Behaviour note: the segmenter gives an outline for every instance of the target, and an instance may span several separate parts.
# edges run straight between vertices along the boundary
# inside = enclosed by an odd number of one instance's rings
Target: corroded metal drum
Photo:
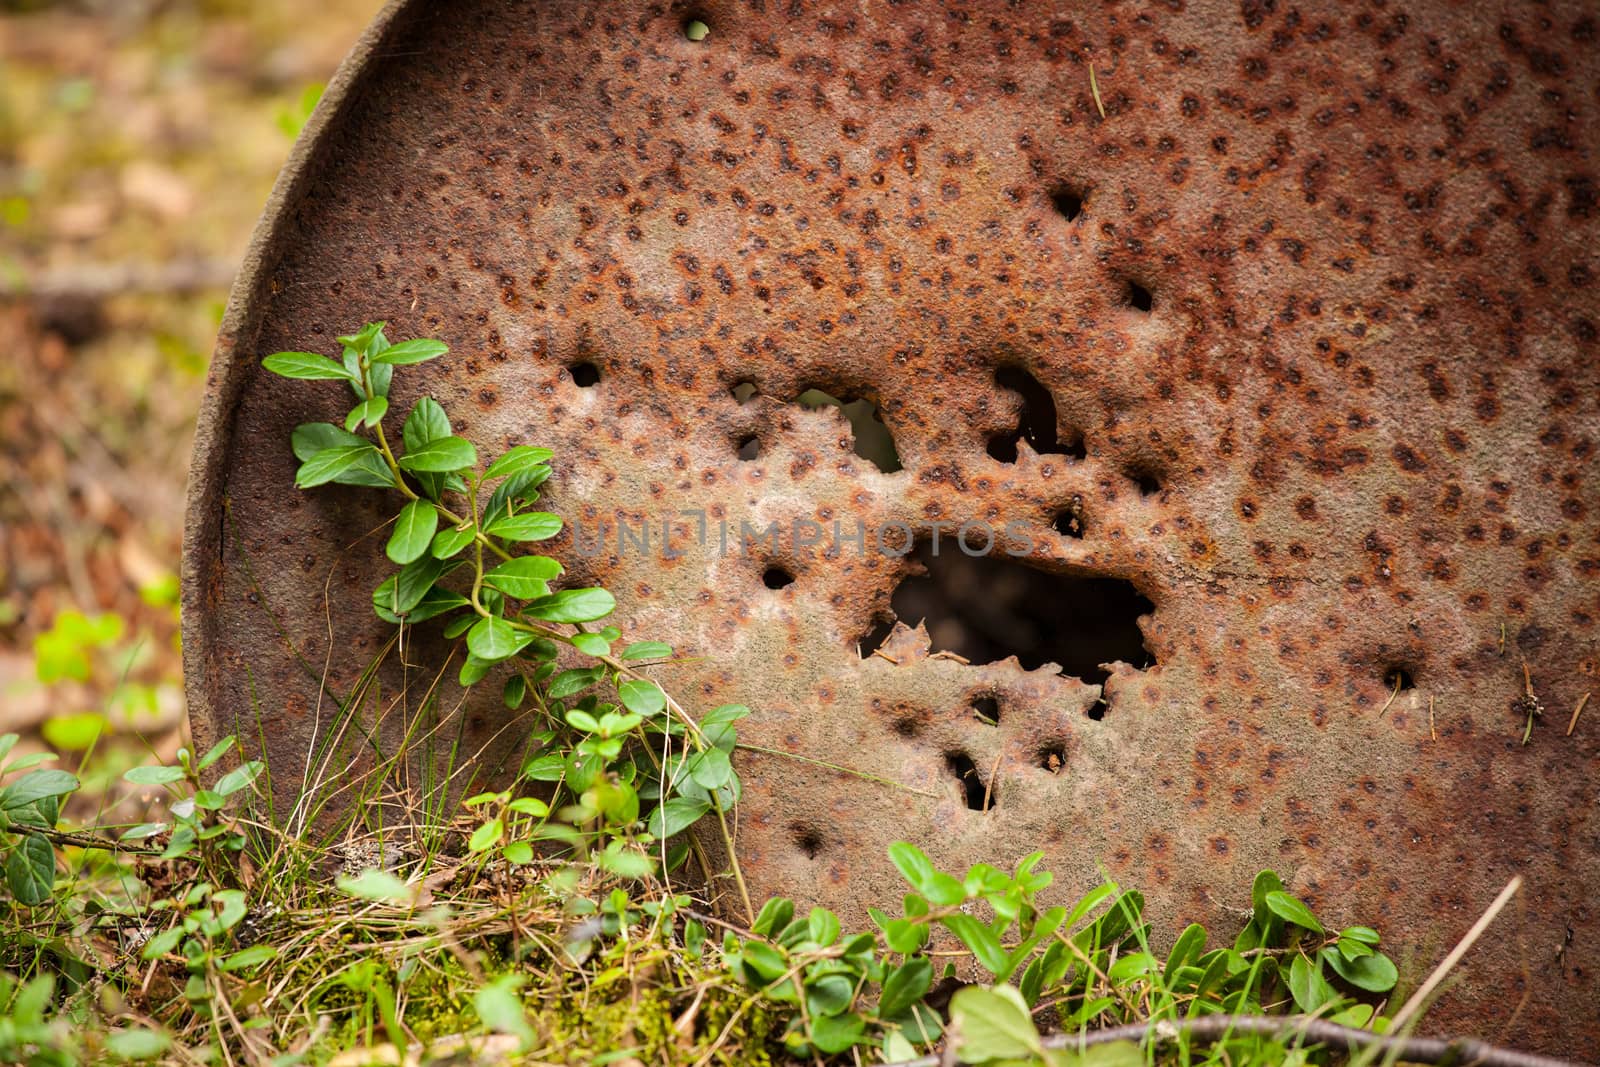
[[[196,734],[238,733],[269,756],[281,816],[307,776],[347,783],[419,739],[488,776],[518,751],[517,724],[490,687],[462,693],[443,637],[423,624],[398,648],[369,606],[391,502],[370,491],[293,490],[292,426],[343,414],[339,383],[290,384],[260,371],[259,356],[282,348],[333,352],[335,335],[386,318],[391,338],[441,337],[453,354],[399,377],[396,403],[435,394],[481,449],[536,442],[558,452],[546,502],[572,524],[554,548],[580,582],[612,588],[628,635],[671,640],[689,660],[656,673],[688,705],[751,704],[737,840],[751,887],[861,912],[901,890],[884,847],[906,837],[952,868],[1044,850],[1067,891],[1105,873],[1148,890],[1158,922],[1227,921],[1258,867],[1272,866],[1333,919],[1374,919],[1414,985],[1514,873],[1527,889],[1469,958],[1429,1025],[1570,1054],[1599,1050],[1600,711],[1568,721],[1597,684],[1600,190],[1600,23],[1589,4],[1184,2],[1090,5],[707,0],[702,6],[418,0],[389,7],[341,71],[276,190],[223,329],[194,463],[184,636]],[[445,789],[433,766],[414,761],[391,775],[394,802],[420,803]]]

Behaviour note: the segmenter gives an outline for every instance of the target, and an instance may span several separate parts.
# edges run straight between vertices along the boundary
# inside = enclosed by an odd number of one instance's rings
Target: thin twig
[[[1242,1034],[1256,1034],[1284,1041],[1299,1040],[1305,1045],[1319,1044],[1350,1053],[1371,1050],[1384,1055],[1388,1062],[1400,1061],[1433,1064],[1469,1063],[1481,1067],[1580,1067],[1571,1061],[1494,1047],[1471,1038],[1442,1039],[1388,1036],[1344,1026],[1314,1017],[1299,1015],[1277,1017],[1265,1016],[1212,1015],[1180,1022],[1162,1021],[1132,1024],[1097,1030],[1047,1036],[1040,1042],[1045,1049],[1077,1051],[1117,1042],[1134,1042],[1156,1046],[1173,1044],[1183,1037],[1195,1042],[1210,1043]],[[932,1055],[891,1064],[885,1067],[939,1067],[944,1062],[939,1055]]]
[[[1590,692],[1585,692],[1578,702],[1573,712],[1566,731],[1566,736],[1571,736],[1577,724],[1580,715],[1590,697]]]
[[[737,749],[790,759],[822,767],[865,780],[903,790],[917,795],[934,799],[943,799],[941,794],[921,790],[909,785],[848,767],[785,751],[747,743],[741,741],[736,743]]]
[[[1523,884],[1519,874],[1513,877],[1487,909],[1461,940],[1394,1016],[1389,1028],[1391,1032],[1401,1032],[1405,1024],[1420,1011],[1427,999],[1498,915]]]

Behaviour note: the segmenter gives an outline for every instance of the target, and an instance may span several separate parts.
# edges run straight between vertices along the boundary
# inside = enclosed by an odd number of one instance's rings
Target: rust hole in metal
[[[870,657],[887,641],[893,632],[897,619],[892,614],[887,616],[874,616],[870,627],[857,644],[858,652],[863,659]]]
[[[1059,440],[1056,404],[1049,390],[1030,373],[1018,367],[1000,367],[995,374],[995,385],[1021,396],[1021,408],[1016,430],[992,437],[987,444],[988,455],[1002,462],[1015,463],[1018,455],[1017,442],[1025,439],[1036,454],[1056,454],[1082,460],[1087,454],[1081,434],[1071,433],[1065,441]]]
[[[1160,494],[1164,488],[1163,479],[1159,471],[1151,465],[1140,462],[1131,465],[1124,470],[1125,476],[1135,484],[1141,497],[1147,498]]]
[[[865,398],[847,397],[840,398],[820,388],[813,387],[803,391],[794,402],[810,410],[831,406],[839,409],[848,421],[852,430],[854,454],[870,461],[883,473],[893,473],[903,468],[891,431],[883,420],[877,403]]]
[[[958,781],[961,787],[966,807],[974,811],[987,811],[997,806],[998,798],[997,782],[993,787],[980,772],[972,758],[965,752],[957,750],[945,754],[945,762],[948,770]]]
[[[710,28],[708,22],[703,15],[695,14],[685,19],[682,28],[683,36],[690,42],[699,43],[705,41],[710,35]]]
[[[591,388],[597,385],[602,377],[599,367],[591,361],[581,361],[568,366],[568,372],[574,384],[581,388]]]
[[[1084,536],[1083,508],[1081,496],[1075,494],[1068,506],[1059,511],[1052,522],[1052,528],[1058,533],[1069,538],[1080,539]]]
[[[1067,753],[1065,744],[1060,742],[1052,742],[1041,746],[1036,756],[1038,766],[1049,773],[1055,775],[1061,774],[1065,770],[1067,759]]]
[[[1385,672],[1383,679],[1385,685],[1389,690],[1402,692],[1416,688],[1414,677],[1410,670],[1402,666],[1395,665]]]
[[[759,458],[762,452],[760,438],[754,435],[749,435],[742,438],[737,442],[736,451],[739,460],[748,462]]]
[[[758,394],[759,390],[755,383],[749,380],[741,380],[733,385],[729,391],[731,395],[738,404],[743,405],[747,403]]]
[[[992,694],[980,694],[971,700],[970,705],[976,716],[990,725],[998,726],[1000,722],[1000,704],[998,698]]]
[[[796,824],[791,828],[796,848],[808,859],[815,859],[823,850],[825,843],[823,836],[815,827],[803,824]]]
[[[766,568],[763,573],[762,580],[765,587],[772,590],[780,590],[793,584],[795,580],[794,574],[782,567],[774,565]]]
[[[1085,199],[1084,195],[1078,191],[1066,186],[1061,186],[1052,191],[1050,195],[1051,201],[1056,210],[1068,221],[1074,221],[1083,211]]]
[[[1089,684],[1101,684],[1109,674],[1100,664],[1124,662],[1141,669],[1154,665],[1154,657],[1145,646],[1139,619],[1154,612],[1154,605],[1126,580],[1106,577],[1052,574],[1006,558],[968,556],[947,544],[937,553],[925,542],[911,555],[920,572],[900,582],[890,600],[896,616],[909,624],[924,623],[934,649],[954,653],[975,664],[994,664],[1014,655],[1026,671],[1051,663]]]
[[[1129,280],[1126,286],[1126,299],[1129,306],[1134,309],[1143,313],[1150,313],[1154,302],[1152,292],[1146,287],[1137,282]]]

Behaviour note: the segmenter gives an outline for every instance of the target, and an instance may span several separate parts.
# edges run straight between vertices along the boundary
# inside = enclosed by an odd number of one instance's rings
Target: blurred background
[[[378,0],[0,0],[0,733],[21,733],[20,752],[48,748],[61,754],[60,767],[85,773],[86,796],[153,754],[169,759],[184,737],[177,598],[185,483],[194,422],[228,287],[276,175],[331,72],[381,5]]]

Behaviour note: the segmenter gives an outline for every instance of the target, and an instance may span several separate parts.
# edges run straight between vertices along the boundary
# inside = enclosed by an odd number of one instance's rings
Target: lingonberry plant
[[[559,534],[563,520],[534,506],[550,473],[551,450],[519,444],[483,465],[473,443],[454,434],[448,414],[431,396],[416,401],[393,441],[385,428],[394,369],[439,358],[448,346],[429,338],[390,344],[379,321],[340,338],[341,360],[309,352],[278,352],[263,360],[265,369],[290,379],[345,381],[355,398],[343,425],[307,422],[294,430],[291,445],[301,463],[294,483],[303,489],[332,484],[392,490],[401,500],[385,548],[397,568],[373,589],[373,607],[382,619],[401,626],[439,619],[446,637],[465,639],[459,682],[473,686],[503,664],[502,700],[513,711],[531,701],[540,721],[523,777],[555,787],[557,805],[509,791],[478,795],[467,802],[491,813],[468,842],[475,852],[495,852],[512,864],[532,862],[539,840],[563,840],[605,868],[624,877],[645,877],[663,858],[670,870],[692,844],[683,831],[713,812],[726,841],[731,873],[748,912],[751,905],[727,834],[726,812],[739,800],[740,782],[730,760],[744,706],[726,705],[695,718],[641,670],[671,656],[671,646],[653,640],[622,644],[618,627],[600,624],[616,608],[613,596],[602,588],[551,589],[564,570],[554,558],[520,550]],[[562,650],[571,649],[580,665],[562,667]]]

